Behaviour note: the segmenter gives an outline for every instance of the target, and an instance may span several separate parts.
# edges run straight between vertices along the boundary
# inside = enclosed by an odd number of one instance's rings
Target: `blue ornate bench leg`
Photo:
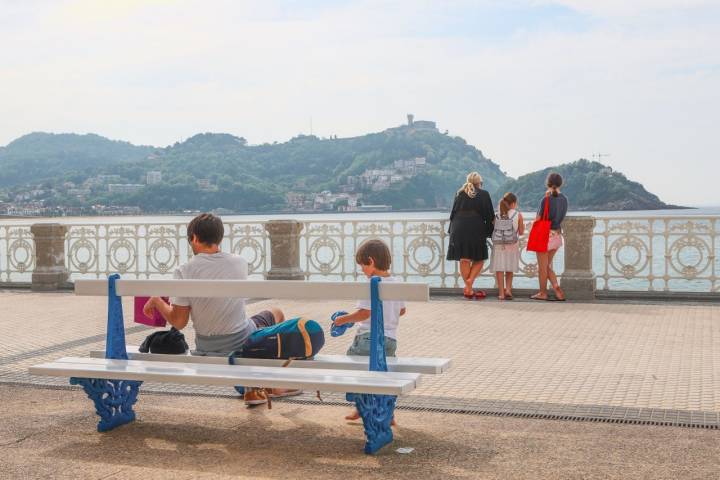
[[[348,393],[346,397],[348,401],[354,402],[363,421],[366,438],[365,454],[372,454],[393,441],[393,435],[391,427],[396,403],[396,396],[384,395]],[[369,360],[369,371],[387,371],[384,340],[384,326],[382,304],[379,298],[379,284],[381,279],[374,276],[371,280],[371,348]]]
[[[141,381],[97,379],[70,377],[70,385],[81,385],[88,396],[95,404],[96,412],[100,418],[98,425],[98,432],[106,431],[135,420],[135,413],[132,407],[136,402]],[[108,317],[106,343],[106,358],[113,359],[128,359],[125,341],[123,315],[121,298],[117,295],[115,282],[121,277],[117,274],[109,276],[108,283],[109,287],[108,298]]]

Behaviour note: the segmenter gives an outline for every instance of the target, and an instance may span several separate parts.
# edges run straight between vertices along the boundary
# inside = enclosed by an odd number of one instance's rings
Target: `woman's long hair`
[[[563,185],[563,179],[559,173],[553,172],[548,175],[546,182],[547,187],[550,189],[553,197],[557,197],[559,193],[558,189]]]
[[[481,175],[477,172],[472,172],[466,177],[466,182],[461,188],[458,192],[464,191],[470,198],[474,198],[482,185],[483,181]]]
[[[511,205],[517,202],[517,196],[510,192],[506,192],[500,201],[499,206],[500,217],[507,217]]]

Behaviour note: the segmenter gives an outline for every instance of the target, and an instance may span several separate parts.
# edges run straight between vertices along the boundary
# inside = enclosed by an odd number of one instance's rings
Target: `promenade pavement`
[[[96,416],[83,392],[0,385],[0,478],[7,479],[257,479],[444,479],[681,479],[685,480],[718,478],[720,439],[718,430],[560,421],[405,411],[399,412],[394,444],[371,457],[362,453],[363,437],[361,424],[342,421],[348,407],[318,406],[275,402],[271,411],[261,407],[246,410],[239,399],[143,394],[135,408],[139,420],[102,435],[95,430]],[[408,455],[396,452],[399,447],[414,448]]]
[[[399,403],[409,408],[485,411],[539,413],[546,411],[576,416],[602,412],[615,418],[661,419],[684,418],[720,426],[720,305],[712,304],[571,303],[522,301],[500,302],[495,300],[473,301],[444,297],[425,303],[410,303],[400,325],[398,355],[451,357],[454,365],[446,375],[424,376],[420,388]],[[86,355],[90,350],[104,349],[107,299],[100,297],[77,297],[69,293],[32,293],[25,291],[0,291],[0,382],[31,383],[67,385],[67,380],[27,375],[28,366],[68,355]],[[351,304],[329,301],[310,302],[265,300],[248,304],[250,315],[273,305],[283,308],[289,317],[302,315],[326,323],[334,310],[352,308]],[[132,323],[132,300],[124,299],[128,344],[139,345],[151,329]],[[334,338],[327,335],[323,353],[344,353],[352,340],[352,329],[345,336]],[[177,392],[233,395],[232,389],[184,385]],[[185,330],[190,345],[194,344],[192,327]],[[146,385],[146,389],[167,390],[175,387]]]
[[[60,293],[37,294],[18,290],[0,292],[0,457],[2,478],[515,478],[717,478],[720,416],[720,305],[709,304],[564,303],[437,298],[428,303],[410,303],[401,324],[398,355],[452,357],[454,365],[445,375],[425,376],[419,390],[399,400],[397,441],[374,458],[362,455],[362,426],[341,420],[348,408],[341,396],[325,395],[323,406],[312,395],[275,402],[271,411],[259,407],[248,411],[230,388],[144,384],[136,409],[139,420],[110,434],[98,434],[92,405],[78,388],[67,388],[67,379],[31,377],[26,369],[33,364],[104,348],[107,299]],[[352,308],[347,303],[262,300],[248,304],[250,315],[275,304],[292,316],[302,315],[325,322],[333,310]],[[127,342],[138,345],[152,329],[131,322],[132,302],[125,300]],[[327,337],[324,353],[343,353],[352,339],[352,330],[342,338]],[[656,427],[647,423],[702,426],[711,428]],[[414,452],[402,456],[395,448],[414,447]],[[193,344],[193,329],[187,329],[188,342]]]

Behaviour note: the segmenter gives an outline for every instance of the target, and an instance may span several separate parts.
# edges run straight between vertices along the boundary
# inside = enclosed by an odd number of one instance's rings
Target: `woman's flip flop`
[[[483,299],[487,296],[485,292],[481,290],[478,291],[474,293],[474,298],[477,299]]]

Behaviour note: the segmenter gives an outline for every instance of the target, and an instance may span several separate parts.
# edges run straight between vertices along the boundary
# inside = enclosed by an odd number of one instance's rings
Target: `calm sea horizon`
[[[361,221],[406,220],[439,220],[448,219],[449,211],[404,211],[370,212],[326,213],[282,213],[227,215],[220,215],[225,222],[254,222],[285,219],[292,219],[300,221],[324,221],[353,220]],[[0,225],[15,224],[48,223],[73,224],[172,223],[184,223],[193,218],[194,214],[183,214],[175,215],[108,216],[27,217],[8,217],[0,218]],[[707,206],[688,209],[649,210],[619,211],[573,211],[568,215],[577,216],[620,217],[632,218],[641,217],[683,217],[690,216],[697,217],[720,216],[720,206]]]

